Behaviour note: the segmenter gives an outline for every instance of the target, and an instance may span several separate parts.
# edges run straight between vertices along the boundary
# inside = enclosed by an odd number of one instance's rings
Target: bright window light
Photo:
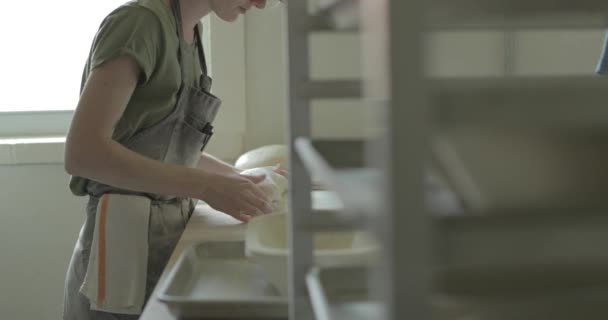
[[[0,55],[0,83],[2,95],[0,101],[0,112],[67,110],[73,110],[76,106],[79,94],[82,72],[95,34],[104,17],[126,0],[31,0],[27,1],[6,1],[0,11],[0,38],[3,42]]]

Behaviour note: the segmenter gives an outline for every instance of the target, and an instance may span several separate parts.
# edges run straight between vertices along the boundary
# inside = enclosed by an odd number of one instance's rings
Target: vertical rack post
[[[305,281],[306,275],[312,264],[312,252],[313,248],[312,233],[308,228],[303,227],[311,211],[311,180],[294,147],[294,143],[297,137],[310,137],[310,100],[302,92],[302,87],[309,78],[309,51],[307,1],[290,1],[287,7],[287,23],[288,29],[286,34],[288,70],[288,130],[290,166],[291,175],[290,184],[290,214],[288,218],[288,237],[290,252],[288,261],[289,301],[289,320],[311,319],[312,314]]]
[[[382,256],[376,271],[375,292],[386,305],[386,319],[430,319],[429,289],[430,277],[429,267],[430,257],[429,235],[430,220],[425,211],[424,193],[425,168],[428,164],[427,147],[429,128],[427,115],[423,32],[425,15],[423,1],[409,0],[377,0],[373,1],[362,1],[363,11],[365,63],[366,71],[366,95],[372,101],[380,101],[378,111],[384,113],[379,118],[381,129],[379,139],[369,149],[376,154],[370,158],[382,170],[384,207],[380,209],[383,214],[377,223],[377,234],[382,246]]]

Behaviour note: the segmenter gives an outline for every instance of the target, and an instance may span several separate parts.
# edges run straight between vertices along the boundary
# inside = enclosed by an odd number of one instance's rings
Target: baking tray
[[[316,320],[335,320],[344,319],[355,320],[384,319],[384,309],[380,303],[372,300],[367,283],[368,277],[368,268],[364,267],[333,267],[323,268],[315,267],[308,273],[306,281]]]
[[[539,293],[524,292],[515,296],[482,296],[473,298],[442,295],[435,293],[430,294],[430,319],[437,320],[541,320],[566,320],[582,318],[589,320],[608,319],[607,298],[607,290],[601,287],[591,288],[579,288],[573,287],[569,290],[561,291],[556,290]],[[369,267],[341,266],[323,268],[315,267],[309,272],[306,280],[316,320],[367,320],[384,319],[386,310],[383,304],[372,297],[370,286],[370,275],[371,271]]]
[[[371,266],[336,266],[320,268],[315,266],[308,274],[306,281],[316,320],[361,320],[382,319],[386,318],[386,310],[383,303],[374,298],[371,292],[370,285]],[[469,320],[473,319],[486,320],[491,318],[472,318],[474,314],[470,302],[445,296],[433,295],[431,302],[431,319],[438,320]]]
[[[247,319],[263,318],[268,319],[286,319],[288,312],[288,303],[268,281],[264,271],[261,267],[246,259],[244,252],[244,241],[228,241],[226,242],[202,242],[194,243],[183,252],[163,283],[158,295],[158,299],[167,305],[171,313],[180,318]]]

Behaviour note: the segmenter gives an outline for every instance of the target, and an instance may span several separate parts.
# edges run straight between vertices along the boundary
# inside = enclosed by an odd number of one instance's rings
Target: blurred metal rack
[[[288,6],[289,116],[289,136],[291,169],[289,235],[290,244],[289,279],[290,319],[354,319],[352,313],[341,313],[329,310],[321,271],[313,265],[313,233],[321,230],[368,229],[381,246],[379,262],[369,270],[328,270],[328,275],[363,274],[368,278],[369,295],[357,305],[374,306],[376,319],[437,319],[437,294],[480,299],[504,307],[506,299],[523,292],[564,291],[592,286],[608,289],[608,278],[602,270],[608,266],[608,256],[599,244],[608,242],[608,220],[603,214],[608,206],[597,208],[506,208],[507,213],[465,211],[464,215],[444,216],[431,213],[425,201],[428,166],[437,156],[433,139],[446,128],[470,129],[499,127],[517,131],[522,128],[604,130],[607,122],[608,81],[597,77],[566,77],[430,78],[425,73],[424,35],[432,30],[547,28],[583,28],[607,25],[608,2],[597,0],[436,0],[424,1],[384,0],[324,0],[322,9],[310,14],[307,1],[290,1]],[[311,101],[317,99],[361,97],[378,108],[381,123],[375,135],[363,141],[366,160],[359,168],[337,168],[316,148],[310,132]],[[364,80],[311,80],[309,34],[327,32],[360,32],[363,38]],[[310,205],[311,175],[336,192],[343,204],[340,209],[314,213]],[[480,319],[493,319],[494,314],[485,312]],[[608,153],[600,154],[601,159],[608,159]]]

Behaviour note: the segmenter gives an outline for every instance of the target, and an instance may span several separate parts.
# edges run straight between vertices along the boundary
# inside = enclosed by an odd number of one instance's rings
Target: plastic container
[[[287,295],[288,281],[288,245],[286,227],[287,216],[283,214],[269,214],[257,217],[250,221],[247,227],[245,241],[245,252],[247,257],[264,268],[270,281],[282,295]],[[313,255],[315,265],[324,267],[339,266],[360,266],[369,265],[377,254],[377,246],[365,232],[355,231],[339,231],[337,232],[325,232],[315,234]]]

